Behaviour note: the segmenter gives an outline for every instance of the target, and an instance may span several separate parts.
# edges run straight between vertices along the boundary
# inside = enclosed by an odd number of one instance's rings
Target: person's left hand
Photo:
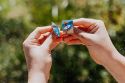
[[[58,38],[54,35],[52,33],[53,31],[51,26],[47,26],[43,27],[39,27],[34,30],[23,43],[23,47],[25,54],[25,56],[28,68],[28,83],[35,83],[37,79],[37,83],[46,83],[48,80],[51,67],[52,63],[52,58],[50,53],[52,49],[56,47],[60,42],[60,38]]]

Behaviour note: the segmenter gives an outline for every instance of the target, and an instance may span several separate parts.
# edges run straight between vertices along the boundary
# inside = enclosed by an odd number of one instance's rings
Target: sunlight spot
[[[0,11],[4,10],[3,9],[1,5],[0,6]]]
[[[58,15],[58,6],[56,5],[52,7],[52,15],[53,17],[57,17]]]
[[[62,5],[63,8],[66,8],[68,5],[68,0],[63,0]]]

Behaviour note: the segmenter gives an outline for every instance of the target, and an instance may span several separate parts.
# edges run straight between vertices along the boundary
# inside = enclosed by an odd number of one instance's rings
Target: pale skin
[[[109,73],[115,78],[117,82],[121,83],[125,83],[125,76],[124,78],[125,72],[125,57],[120,54],[116,49],[112,43],[109,36],[107,32],[104,24],[102,21],[93,19],[79,18],[81,19],[77,19],[73,20],[74,28],[75,26],[74,33],[75,34],[70,35],[66,35],[64,38],[64,42],[68,44],[69,45],[75,45],[79,44],[84,45],[88,48],[90,55],[95,62],[100,65],[104,66]],[[50,71],[52,63],[51,52],[51,50],[57,46],[61,41],[60,39],[52,35],[52,28],[51,26],[47,26],[45,27],[40,27],[33,31],[24,42],[23,45],[24,50],[27,64],[28,68],[28,83],[47,83],[49,78]],[[84,26],[84,28],[89,29],[86,31],[85,29],[85,32],[83,28]],[[82,26],[82,28],[79,28]],[[62,31],[61,33],[63,33]]]
[[[39,27],[34,30],[27,38],[23,43],[23,47],[24,51],[27,64],[28,70],[28,83],[47,83],[47,82],[49,78],[50,71],[52,63],[52,60],[50,51],[54,48],[60,43],[60,39],[58,38],[54,38],[56,37],[52,36],[52,27],[50,26],[47,26],[43,27]]]

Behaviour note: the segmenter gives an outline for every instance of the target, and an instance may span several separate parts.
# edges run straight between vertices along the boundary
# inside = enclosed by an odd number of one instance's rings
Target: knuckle
[[[35,31],[38,32],[44,28],[42,27],[36,27]]]
[[[34,31],[39,33],[41,28],[42,27],[36,27],[36,29]]]
[[[48,59],[47,57],[46,63],[51,64],[52,62],[52,58],[50,56]]]
[[[84,18],[79,18],[80,20],[84,20]]]
[[[36,27],[36,31],[39,31],[41,27]]]
[[[23,43],[23,47],[25,48],[29,46],[28,45],[26,41],[26,39]]]
[[[84,18],[80,18],[78,19],[82,19]]]
[[[96,21],[100,24],[104,24],[105,23],[101,20]]]
[[[23,43],[23,46],[27,45],[26,44],[25,40]]]

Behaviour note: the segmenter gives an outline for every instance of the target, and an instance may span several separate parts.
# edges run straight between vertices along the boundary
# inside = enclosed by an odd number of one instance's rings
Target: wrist
[[[108,54],[106,55],[110,56],[106,59],[108,60],[103,61],[102,65],[105,67],[110,67],[115,64],[119,61],[120,57],[122,57],[120,53],[115,49],[106,53]]]
[[[112,58],[110,60],[106,60],[105,62],[106,63],[102,65],[107,69],[109,73],[111,73],[114,78],[120,83],[124,83],[125,81],[124,75],[125,69],[125,57],[121,55],[118,51],[111,53],[112,54]]]

